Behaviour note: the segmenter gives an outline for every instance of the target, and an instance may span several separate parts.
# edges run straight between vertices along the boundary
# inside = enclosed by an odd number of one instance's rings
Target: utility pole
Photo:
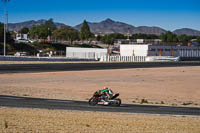
[[[6,13],[6,34],[8,31],[8,10]]]
[[[4,19],[4,56],[6,56],[6,39],[7,27],[7,23],[8,17],[7,10],[6,3],[10,1],[11,0],[0,0],[4,2],[4,16],[5,14]]]

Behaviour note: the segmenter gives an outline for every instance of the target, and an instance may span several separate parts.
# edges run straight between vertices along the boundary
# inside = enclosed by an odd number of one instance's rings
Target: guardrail
[[[146,61],[146,57],[144,56],[102,56],[100,59],[100,61],[105,62],[145,62]]]
[[[147,56],[146,59],[147,63],[148,61],[151,62],[157,62],[155,61],[160,62],[173,61],[180,61],[181,60],[180,57],[168,56]]]
[[[8,56],[0,56],[0,61],[97,61],[94,59],[80,59],[74,58],[58,57],[24,57]]]
[[[180,61],[180,57],[164,56],[102,56],[100,59],[101,62],[149,62],[147,61],[151,62],[160,61],[158,62],[171,61]],[[75,58],[57,57],[25,57],[7,56],[0,56],[0,61],[98,61],[95,59],[85,59]]]
[[[157,62],[155,61],[159,62],[172,61],[180,61],[180,57],[166,56],[102,56],[100,59],[101,62]]]

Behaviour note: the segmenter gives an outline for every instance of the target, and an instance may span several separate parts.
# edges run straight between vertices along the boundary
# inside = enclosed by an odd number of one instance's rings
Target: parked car
[[[27,56],[28,55],[27,52],[15,52],[17,53],[13,56],[19,56],[17,57],[22,56]]]
[[[30,41],[25,39],[20,39],[16,40],[16,43],[30,43]]]
[[[37,57],[51,57],[51,55],[47,53],[39,53],[38,52]]]
[[[16,43],[32,43],[37,42],[35,40],[31,40],[23,39],[20,39],[16,40]]]
[[[36,41],[36,40],[27,40],[31,43],[37,42]]]

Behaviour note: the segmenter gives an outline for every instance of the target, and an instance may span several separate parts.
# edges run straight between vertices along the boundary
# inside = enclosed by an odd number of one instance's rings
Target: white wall
[[[147,56],[148,45],[120,45],[120,55],[123,56],[134,56],[132,55],[137,56]]]
[[[177,56],[184,57],[200,57],[200,47],[194,46],[161,46],[148,44],[146,45],[139,44],[141,45],[136,44],[138,45],[120,45],[120,55],[123,56],[134,56],[160,56],[160,53],[163,56],[174,56],[179,57]],[[134,51],[134,55],[133,53]]]
[[[70,47],[66,47],[66,57],[71,58],[78,58],[93,59],[97,59],[101,57],[102,56],[107,56],[108,51],[107,49],[93,48],[82,48]]]

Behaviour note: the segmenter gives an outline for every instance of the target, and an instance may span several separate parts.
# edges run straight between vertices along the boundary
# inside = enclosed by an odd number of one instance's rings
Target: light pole
[[[130,40],[130,28],[128,28],[128,40]]]
[[[4,56],[6,56],[6,39],[7,25],[6,27],[7,23],[7,19],[8,21],[7,16],[7,12],[6,3],[10,1],[11,0],[0,0],[4,2],[4,16],[5,14],[4,18],[5,16],[4,21]]]

